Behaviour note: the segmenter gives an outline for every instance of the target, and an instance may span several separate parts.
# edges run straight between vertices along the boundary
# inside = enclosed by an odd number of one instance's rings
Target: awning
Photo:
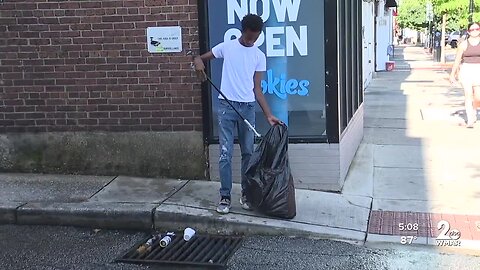
[[[386,0],[386,2],[385,7],[389,8],[396,7],[398,6],[396,0]]]

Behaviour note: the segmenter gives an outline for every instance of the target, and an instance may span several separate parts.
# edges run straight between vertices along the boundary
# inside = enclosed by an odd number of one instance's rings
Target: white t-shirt
[[[215,58],[222,58],[224,59],[222,71],[221,90],[229,100],[240,102],[255,102],[254,85],[254,75],[256,71],[266,71],[266,55],[256,46],[246,47],[241,44],[238,39],[226,41],[221,43],[212,48],[212,52]]]

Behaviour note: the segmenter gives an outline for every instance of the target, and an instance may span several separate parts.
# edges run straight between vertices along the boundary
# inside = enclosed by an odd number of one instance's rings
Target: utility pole
[[[473,21],[473,17],[474,9],[475,7],[474,8],[475,3],[474,5],[474,0],[470,0],[469,9],[469,23],[472,23]]]
[[[431,2],[427,2],[426,5],[426,19],[428,22],[428,39],[427,44],[428,44],[427,48],[428,48],[430,53],[432,52],[433,46],[433,35],[432,22],[434,18],[433,7],[432,3]]]
[[[441,62],[444,63],[445,63],[445,46],[446,28],[447,15],[445,12],[442,17],[442,26],[441,43]]]

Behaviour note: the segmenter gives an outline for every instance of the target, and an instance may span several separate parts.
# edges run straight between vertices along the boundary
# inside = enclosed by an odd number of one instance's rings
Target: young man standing
[[[234,106],[251,124],[255,126],[255,100],[259,103],[270,125],[281,124],[280,120],[273,116],[262,92],[261,81],[266,68],[266,55],[254,44],[261,33],[264,23],[260,16],[249,14],[242,19],[242,34],[240,38],[223,42],[217,45],[209,52],[195,58],[194,63],[197,74],[202,81],[206,80],[204,61],[208,61],[214,58],[224,58],[222,73],[221,90]],[[218,118],[220,151],[219,168],[221,184],[220,193],[221,199],[216,211],[223,214],[229,213],[231,202],[232,176],[231,160],[232,160],[235,126],[237,129],[242,158],[241,170],[242,174],[242,195],[240,199],[240,203],[244,209],[249,210],[250,206],[244,194],[246,180],[245,171],[254,150],[254,134],[223,98],[219,96]]]

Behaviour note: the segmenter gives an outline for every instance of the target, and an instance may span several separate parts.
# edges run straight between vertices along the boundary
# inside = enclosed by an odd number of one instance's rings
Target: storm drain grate
[[[145,264],[159,264],[177,266],[213,268],[220,269],[225,268],[229,259],[236,251],[240,246],[244,237],[236,236],[224,236],[196,235],[188,242],[183,240],[183,234],[179,234],[165,247],[161,247],[158,240],[154,241],[150,251],[139,254],[136,250],[150,238],[147,238],[133,247],[124,255],[117,260],[117,262]]]

